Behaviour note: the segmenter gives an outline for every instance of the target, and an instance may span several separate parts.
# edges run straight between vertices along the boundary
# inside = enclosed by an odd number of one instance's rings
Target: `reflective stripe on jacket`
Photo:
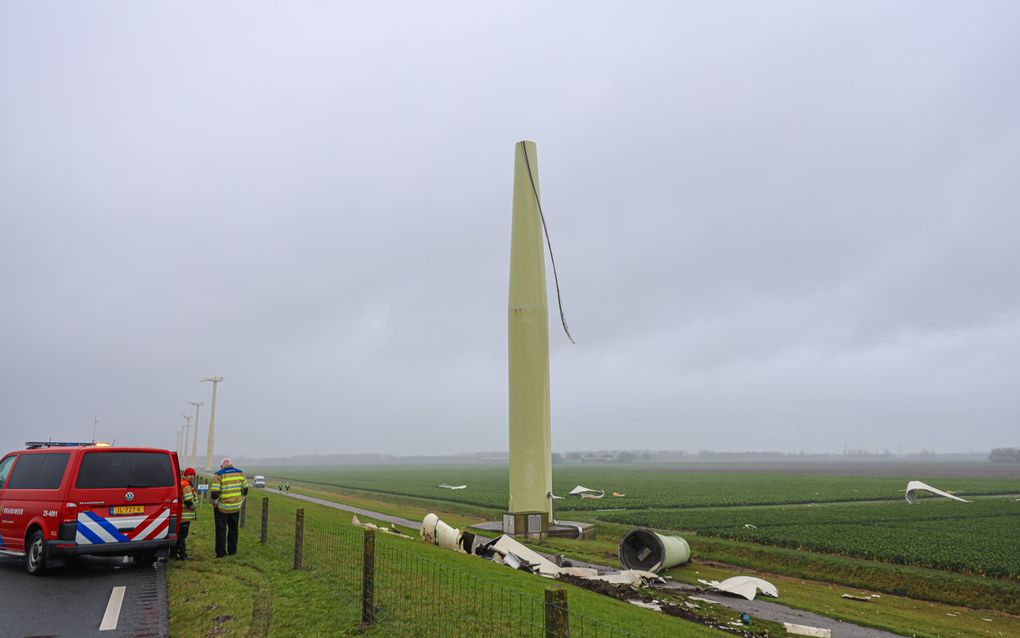
[[[181,483],[182,493],[182,521],[189,521],[196,520],[197,516],[197,504],[195,491],[190,482],[186,479],[182,479]]]
[[[210,489],[211,497],[219,511],[225,513],[233,513],[239,511],[248,487],[247,481],[243,472],[235,467],[230,466],[221,469],[214,474]]]

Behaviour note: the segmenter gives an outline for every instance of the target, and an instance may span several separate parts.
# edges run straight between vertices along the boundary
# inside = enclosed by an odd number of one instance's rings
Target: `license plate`
[[[119,515],[140,514],[144,513],[144,506],[137,505],[139,506],[123,506],[111,507],[111,515]]]

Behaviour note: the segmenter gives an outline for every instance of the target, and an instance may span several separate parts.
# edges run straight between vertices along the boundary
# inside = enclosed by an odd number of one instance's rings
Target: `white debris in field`
[[[440,483],[438,487],[453,490],[459,490],[466,489],[467,485],[466,484],[458,485],[452,485],[444,483]]]
[[[662,608],[658,601],[653,601],[649,602],[640,600],[631,599],[631,600],[626,601],[633,605],[643,608],[661,612]]]
[[[920,481],[909,481],[906,490],[905,497],[908,503],[915,505],[919,502],[917,491],[925,491],[958,501],[967,503],[972,502],[939,489],[938,489]]]
[[[528,548],[508,535],[503,535],[493,543],[487,543],[486,547],[494,550],[506,560],[506,555],[512,553],[516,557],[525,561],[536,568],[537,573],[545,576],[556,577],[562,569],[540,554]]]
[[[505,534],[495,539],[481,539],[472,533],[453,528],[442,521],[433,513],[429,513],[423,520],[420,532],[422,539],[427,543],[489,559],[496,563],[549,578],[557,578],[562,575],[566,575],[613,584],[627,585],[637,589],[647,586],[651,582],[666,583],[665,579],[653,572],[631,569],[602,573],[593,567],[563,567]],[[353,524],[390,533],[400,534],[394,530],[361,523],[355,515]]]
[[[758,592],[773,597],[779,597],[779,592],[775,585],[763,579],[749,576],[736,576],[721,581],[707,581],[699,578],[699,582],[713,589],[741,596],[749,600],[754,600]]]
[[[625,584],[637,588],[642,586],[648,581],[665,582],[664,580],[654,573],[640,570],[624,570],[613,573],[601,575],[591,578],[593,580],[597,580],[611,584]]]
[[[831,630],[827,629],[796,624],[784,622],[783,625],[788,633],[796,635],[808,636],[818,638],[831,638],[832,635]]]
[[[602,499],[605,494],[604,490],[596,490],[577,485],[574,489],[569,492],[569,496],[578,496],[581,498]]]
[[[459,529],[453,528],[438,518],[437,514],[429,513],[424,518],[419,532],[423,541],[437,545],[444,548],[471,554],[474,538],[474,534],[469,532],[463,532]]]
[[[402,533],[392,524],[388,526],[379,526],[372,523],[362,523],[358,517],[355,514],[352,518],[352,525],[366,529],[370,529],[392,535],[410,539],[411,537]]]

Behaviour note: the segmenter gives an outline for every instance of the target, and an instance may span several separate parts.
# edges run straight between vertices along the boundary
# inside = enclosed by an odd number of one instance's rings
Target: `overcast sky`
[[[4,2],[0,14],[0,444],[5,451],[34,438],[89,438],[96,417],[101,439],[172,447],[188,400],[201,400],[204,441],[211,390],[201,377],[222,374],[217,411],[218,452],[250,456],[345,452],[444,453],[507,449],[506,321],[514,142],[536,141],[543,200],[574,346],[554,321],[550,326],[554,449],[891,449],[981,450],[1020,443],[1020,7],[1017,2],[854,2],[841,2],[262,3]]]

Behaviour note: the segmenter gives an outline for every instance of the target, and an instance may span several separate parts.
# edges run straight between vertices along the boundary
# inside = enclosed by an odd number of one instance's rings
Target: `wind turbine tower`
[[[205,471],[212,471],[213,456],[214,450],[215,420],[217,389],[218,383],[222,382],[225,377],[218,376],[203,378],[202,382],[212,382],[212,396],[210,414],[210,421],[208,433],[207,450],[205,467]]]
[[[199,429],[199,409],[204,403],[200,401],[190,401],[186,403],[195,406],[194,427],[190,460],[187,466],[195,467],[197,460],[198,431]],[[187,446],[187,442],[185,442],[185,449]],[[184,453],[187,453],[186,448]]]
[[[510,490],[508,511],[504,515],[504,533],[544,539],[553,521],[552,500],[551,444],[547,292],[546,288],[536,149],[534,142],[523,141],[516,144],[514,179],[508,322],[509,342],[509,478]]]

